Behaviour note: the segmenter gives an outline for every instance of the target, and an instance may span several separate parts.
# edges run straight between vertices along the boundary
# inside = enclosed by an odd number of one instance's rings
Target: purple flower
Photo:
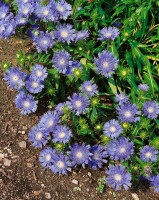
[[[47,67],[46,69],[43,65],[37,64],[35,65],[34,65],[32,69],[31,76],[32,77],[37,80],[40,81],[44,81],[46,78],[48,74],[47,71]]]
[[[16,22],[15,20],[16,25],[20,26],[24,25],[28,23],[28,17],[27,16],[23,16],[18,14],[17,16],[16,14]]]
[[[36,40],[34,39],[40,35],[39,27],[35,25],[33,25],[28,31],[28,35],[30,36],[32,40]]]
[[[93,145],[95,146],[91,147],[90,152],[92,153],[91,160],[89,160],[88,165],[94,169],[95,170],[102,167],[103,163],[107,163],[106,156],[107,158],[107,154],[103,146],[101,145]]]
[[[53,57],[52,61],[54,65],[52,66],[54,67],[60,72],[64,73],[65,75],[65,71],[66,73],[68,66],[69,68],[70,58],[71,58],[69,53],[64,50],[61,51],[63,52],[56,51]]]
[[[31,131],[30,131],[28,136],[30,141],[32,142],[34,147],[41,148],[46,145],[47,142],[50,138],[49,133],[42,131],[38,126],[34,127],[36,126],[32,127]]]
[[[113,119],[109,121],[104,124],[104,134],[109,137],[112,138],[116,138],[122,133],[123,129],[122,127],[117,120]]]
[[[157,161],[157,157],[159,152],[152,147],[147,145],[141,149],[140,152],[140,156],[141,160],[143,160],[145,162],[156,162]]]
[[[75,42],[77,42],[77,41],[86,39],[89,35],[88,30],[80,30],[82,31],[78,31],[76,34],[75,38]]]
[[[106,27],[101,30],[99,30],[99,34],[101,36],[97,39],[102,40],[115,40],[119,34],[119,29],[115,27]]]
[[[32,3],[33,5],[34,1],[35,0],[16,0],[16,3],[19,5],[23,4]]]
[[[73,113],[75,113],[77,115],[83,114],[88,108],[88,107],[90,103],[90,102],[87,96],[83,96],[82,94],[78,94],[74,93],[72,96],[72,97],[67,98],[70,100],[70,107]]]
[[[78,69],[82,71],[83,68],[82,67],[80,62],[76,60],[72,61],[71,60],[69,64],[71,65],[67,68],[66,74],[71,75],[73,75],[75,69]]]
[[[159,174],[155,176],[153,176],[149,179],[150,183],[150,185],[154,190],[154,192],[159,192]]]
[[[38,17],[42,19],[44,20],[42,21],[50,20],[48,21],[56,22],[58,19],[58,15],[55,9],[55,6],[48,4],[47,6],[41,6],[41,5],[36,8],[35,13],[37,16]]]
[[[85,143],[82,143],[81,147],[80,145],[76,143],[72,146],[74,147],[70,147],[70,158],[73,162],[73,164],[78,165],[82,165],[83,168],[85,168],[85,164],[89,164],[88,163],[90,159],[91,154],[92,155],[89,150],[90,150],[90,146],[89,145],[85,145]]]
[[[42,52],[43,51],[47,52],[49,48],[51,48],[53,46],[54,42],[53,40],[54,38],[52,33],[46,32],[47,33],[40,32],[40,35],[36,37],[34,41],[35,41],[36,47],[38,52]]]
[[[48,147],[44,149],[40,152],[39,156],[39,160],[42,166],[46,168],[49,168],[50,167],[52,162],[52,158],[55,153],[55,150],[49,147]]]
[[[138,87],[139,89],[144,91],[148,91],[149,87],[147,84],[139,84]]]
[[[57,104],[56,108],[55,106],[55,110],[59,115],[63,114],[63,111],[64,107],[68,107],[70,104],[70,102],[66,101],[67,102]]]
[[[154,119],[158,117],[159,113],[159,104],[155,101],[146,101],[143,105],[143,109],[144,115],[151,119]]]
[[[123,137],[119,137],[119,138],[110,142],[107,146],[106,151],[108,155],[109,157],[110,155],[110,159],[118,161],[116,160],[119,160],[121,161],[128,160],[133,153],[134,153],[134,149],[133,142],[129,142],[129,140],[127,138]]]
[[[53,132],[53,142],[57,142],[64,143],[64,144],[70,141],[71,137],[72,137],[72,133],[70,129],[67,127],[63,125],[58,125]]]
[[[50,170],[51,169],[53,173],[58,174],[56,173],[61,174],[67,174],[68,171],[71,172],[72,163],[70,161],[68,156],[64,155],[61,153],[57,154],[59,153],[54,153],[52,159],[53,157],[52,161],[52,165],[50,166]]]
[[[56,112],[50,111],[49,111],[43,115],[40,120],[39,125],[40,129],[44,130],[45,131],[51,133],[49,132],[53,132],[56,126],[59,122],[59,116]]]
[[[3,4],[1,5],[0,6],[0,20],[5,19],[5,18],[7,15],[9,11],[9,5],[7,4]]]
[[[121,22],[117,21],[113,23],[113,26],[119,28],[121,28],[123,26]]]
[[[56,1],[55,8],[60,18],[66,20],[68,17],[69,16],[72,14],[72,6],[65,1],[63,0],[59,0],[59,2],[57,2]]]
[[[56,30],[54,32],[55,37],[57,40],[62,42],[63,43],[67,42],[69,45],[71,41],[74,41],[75,35],[75,30],[74,30],[72,25],[70,24],[58,24],[60,25],[56,26]]]
[[[81,86],[81,91],[84,93],[86,93],[86,95],[91,96],[93,96],[98,93],[97,86],[95,83],[94,85],[92,80],[90,81],[85,81]]]
[[[142,114],[140,113],[142,112],[138,111],[138,107],[134,104],[129,103],[131,102],[127,102],[122,104],[115,109],[117,109],[118,119],[122,122],[127,122],[132,123],[140,120],[140,117],[136,116]]]
[[[40,92],[41,92],[44,87],[43,83],[41,81],[34,79],[31,75],[26,81],[26,89],[31,93],[36,94]]]
[[[19,15],[28,17],[32,14],[34,10],[34,6],[30,3],[25,3],[27,4],[22,4],[18,5],[18,13]]]
[[[116,96],[115,101],[119,103],[120,106],[121,104],[127,102],[129,98],[128,95],[127,97],[123,91],[122,93],[114,95]]]
[[[115,190],[120,190],[122,186],[123,186],[125,190],[128,190],[131,185],[131,174],[126,172],[126,170],[124,166],[114,165],[116,166],[109,166],[109,170],[106,171],[106,172],[108,175],[109,176],[105,179],[107,184],[111,186],[111,187],[117,189]]]
[[[98,54],[98,58],[95,58],[95,65],[98,72],[100,74],[108,78],[108,77],[112,77],[111,76],[114,72],[115,68],[116,69],[118,65],[118,61],[115,57],[114,59],[114,55],[111,53],[105,50],[103,51],[102,52]]]
[[[24,92],[20,92],[16,97],[15,99],[15,103],[17,108],[21,109],[21,114],[26,115],[36,111],[37,109],[37,105],[38,101],[35,101],[34,97],[33,96],[29,94],[25,94]]]
[[[22,68],[12,67],[8,69],[7,69],[4,76],[4,80],[6,81],[10,88],[17,89],[19,90],[21,88],[25,85],[24,81],[26,77],[26,73],[22,72],[21,69]]]

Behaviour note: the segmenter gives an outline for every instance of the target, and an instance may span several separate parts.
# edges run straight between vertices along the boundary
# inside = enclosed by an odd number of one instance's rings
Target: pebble
[[[24,141],[22,141],[18,143],[21,148],[26,148],[26,142]]]
[[[131,194],[134,200],[139,200],[139,198],[137,194],[135,193],[133,193]]]
[[[31,163],[27,163],[27,167],[30,168],[34,167],[33,166],[33,164]]]
[[[88,171],[88,176],[91,177],[91,173],[89,172]]]
[[[4,158],[4,154],[0,153],[0,161]]]
[[[9,167],[11,164],[11,160],[4,158],[3,163],[5,164],[3,165]]]
[[[23,136],[26,132],[24,131],[23,131],[21,132]]]
[[[33,192],[35,196],[39,196],[39,195],[41,192],[41,190],[37,191],[35,191]]]
[[[72,183],[77,185],[78,183],[78,181],[74,179],[73,178]]]
[[[45,193],[46,200],[47,199],[51,199],[51,194],[49,193]]]

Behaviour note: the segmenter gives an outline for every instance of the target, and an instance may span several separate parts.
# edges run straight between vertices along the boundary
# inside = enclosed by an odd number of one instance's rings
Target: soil
[[[62,176],[54,175],[51,171],[42,169],[38,161],[38,156],[39,150],[36,150],[28,141],[27,134],[30,129],[38,120],[40,114],[36,113],[28,116],[22,116],[14,104],[14,100],[16,92],[9,89],[3,81],[3,73],[0,67],[0,112],[2,113],[0,116],[0,130],[1,128],[0,137],[0,200],[43,200],[47,199],[56,200],[129,200],[159,200],[159,194],[155,194],[151,188],[150,190],[144,182],[143,182],[133,186],[130,190],[126,191],[122,190],[120,192],[116,192],[107,186],[103,194],[96,191],[98,177],[99,178],[104,176],[104,170],[94,171],[91,169],[82,169],[78,171],[74,171],[69,175]],[[10,61],[13,65],[17,65],[16,52],[23,49],[26,53],[29,49],[28,45],[31,41],[19,39],[13,37],[8,41],[0,40],[0,64],[5,61]],[[24,144],[23,149],[21,146],[18,142],[23,142]]]

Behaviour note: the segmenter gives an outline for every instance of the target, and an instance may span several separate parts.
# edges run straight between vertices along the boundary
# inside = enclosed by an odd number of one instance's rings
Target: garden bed
[[[102,194],[96,191],[98,178],[105,176],[104,169],[96,171],[89,168],[86,169],[74,170],[72,174],[63,176],[55,175],[49,170],[44,171],[44,170],[40,165],[38,161],[39,151],[32,147],[28,140],[27,134],[30,129],[38,120],[43,110],[38,110],[36,113],[29,116],[24,116],[20,115],[19,110],[15,108],[13,101],[17,92],[9,90],[2,80],[3,76],[1,68],[0,69],[0,110],[2,114],[0,116],[1,138],[0,145],[0,165],[2,166],[0,170],[0,192],[1,196],[0,199],[7,200],[23,200],[30,199],[28,200],[40,199],[44,200],[48,198],[58,200],[99,200],[97,199],[109,200],[113,199],[120,200],[131,200],[135,199],[135,193],[140,200],[159,200],[159,195],[152,190],[148,188],[148,184],[144,182],[134,184],[128,191],[122,190],[120,192],[116,192],[107,186]],[[19,38],[12,38],[8,41],[2,40],[0,42],[0,64],[5,61],[9,61],[16,66],[16,52],[22,49],[27,52],[30,41],[26,40],[24,41]],[[44,109],[40,107],[39,109]]]

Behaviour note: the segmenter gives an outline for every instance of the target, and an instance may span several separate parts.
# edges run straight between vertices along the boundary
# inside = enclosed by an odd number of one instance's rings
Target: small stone
[[[18,143],[21,148],[26,148],[26,142],[24,141],[22,141]]]
[[[26,132],[24,131],[23,131],[21,132],[23,136]]]
[[[139,198],[137,194],[135,193],[133,193],[131,194],[134,200],[139,200]]]
[[[91,173],[89,172],[88,171],[88,176],[91,177]]]
[[[90,191],[87,187],[86,191],[89,192]]]
[[[8,153],[11,154],[12,154],[12,150],[11,149],[7,149]]]
[[[78,183],[78,181],[74,179],[73,178],[72,183],[77,185]]]
[[[18,133],[21,133],[21,131],[18,131]]]
[[[42,183],[41,186],[42,187],[46,186]]]
[[[23,126],[23,129],[26,130],[28,128],[25,126]]]
[[[51,199],[51,197],[50,193],[45,193],[46,200],[47,199]]]
[[[81,188],[79,187],[75,187],[74,186],[73,191],[81,191]]]
[[[33,192],[35,196],[38,196],[40,194],[41,190],[37,191],[35,191]]]
[[[33,164],[31,163],[27,163],[27,167],[30,168],[34,167],[33,166]]]
[[[5,164],[3,165],[9,167],[11,164],[11,160],[4,158],[3,163]]]
[[[4,157],[4,154],[0,153],[0,160],[1,162]]]

